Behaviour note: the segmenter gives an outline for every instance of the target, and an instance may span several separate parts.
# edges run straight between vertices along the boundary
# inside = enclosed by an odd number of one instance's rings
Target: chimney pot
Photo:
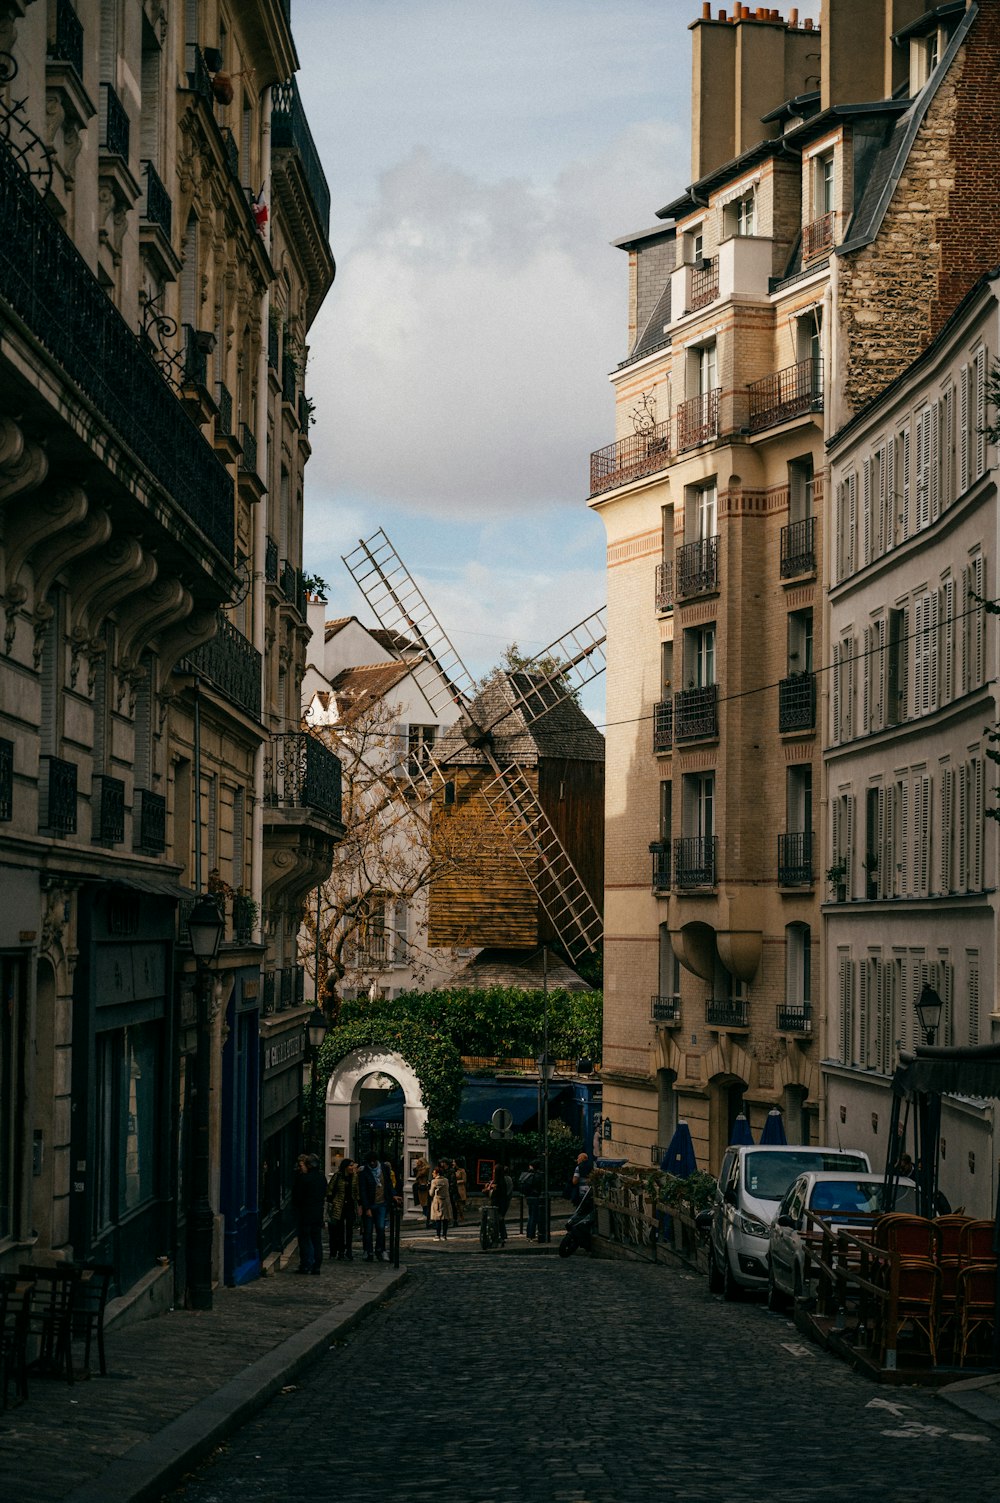
[[[798,7],[792,7],[789,13],[789,19],[788,23],[790,27],[794,28],[798,26]]]
[[[703,0],[702,11],[702,20],[711,20],[711,0]]]
[[[810,31],[813,29],[813,23],[812,19],[807,17],[804,21],[803,25],[805,30]]]

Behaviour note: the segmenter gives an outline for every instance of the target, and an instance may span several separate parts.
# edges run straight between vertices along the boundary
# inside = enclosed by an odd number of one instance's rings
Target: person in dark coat
[[[345,1157],[330,1180],[326,1194],[326,1207],[331,1259],[339,1260],[353,1260],[352,1241],[355,1224],[360,1218],[360,1202],[357,1171],[357,1167],[349,1157]]]
[[[373,1256],[379,1261],[386,1261],[386,1223],[392,1204],[402,1206],[402,1196],[396,1192],[391,1166],[386,1162],[380,1162],[377,1152],[370,1152],[359,1174],[359,1188],[362,1217],[363,1255],[365,1261],[373,1261]]]
[[[531,1162],[519,1181],[519,1187],[526,1200],[527,1214],[526,1237],[533,1241],[539,1234],[543,1187],[543,1176],[536,1163]]]
[[[320,1169],[317,1155],[302,1153],[299,1157],[297,1170],[292,1182],[291,1199],[296,1218],[300,1263],[297,1271],[301,1274],[320,1274],[323,1255],[323,1224],[327,1183]]]

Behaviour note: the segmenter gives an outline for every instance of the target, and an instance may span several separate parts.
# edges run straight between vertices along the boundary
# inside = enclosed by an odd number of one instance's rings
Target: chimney
[[[891,90],[893,64],[890,37],[895,24],[904,25],[903,15],[920,15],[926,7],[919,0],[909,4],[902,0],[822,0],[821,19],[822,36],[821,101],[823,110],[840,104],[854,104],[880,100],[886,97],[888,81]]]
[[[692,181],[697,181],[711,170],[735,156],[735,67],[737,27],[724,20],[701,19],[692,24]]]

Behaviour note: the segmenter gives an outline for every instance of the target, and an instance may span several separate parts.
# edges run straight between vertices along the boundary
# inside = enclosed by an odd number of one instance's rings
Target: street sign
[[[513,1116],[509,1109],[501,1107],[493,1112],[491,1119],[492,1127],[498,1131],[504,1133],[508,1132],[511,1128],[513,1124]]]
[[[512,1130],[503,1130],[492,1128],[489,1136],[493,1140],[509,1140],[513,1135]]]

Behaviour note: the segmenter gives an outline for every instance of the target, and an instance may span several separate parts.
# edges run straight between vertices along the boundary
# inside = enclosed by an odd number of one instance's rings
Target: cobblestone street
[[[789,1322],[755,1302],[728,1306],[708,1294],[704,1280],[679,1270],[589,1259],[435,1252],[409,1253],[409,1281],[240,1432],[171,1499],[173,1503],[225,1503],[239,1499],[382,1499],[386,1503],[522,1503],[644,1503],[654,1498],[750,1503],[834,1500],[838,1503],[934,1503],[960,1495],[963,1503],[994,1503],[1000,1491],[1000,1431],[965,1416],[925,1389],[877,1387],[804,1341]]]

